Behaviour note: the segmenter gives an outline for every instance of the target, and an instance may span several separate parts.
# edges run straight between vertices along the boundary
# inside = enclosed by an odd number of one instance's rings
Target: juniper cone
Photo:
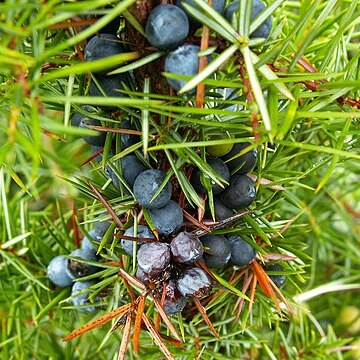
[[[180,229],[182,225],[183,221],[183,213],[181,207],[177,203],[171,200],[163,207],[158,209],[150,209],[149,212],[150,217],[156,229],[161,236],[166,236],[177,233]]]
[[[230,178],[230,173],[228,168],[224,162],[220,158],[216,157],[208,157],[206,160],[212,169],[223,179],[228,182]],[[192,179],[192,183],[195,189],[199,192],[203,194],[207,194],[207,191],[205,187],[202,182],[200,169],[195,169]],[[212,187],[213,194],[216,195],[222,192],[226,188],[226,184],[223,185],[223,187],[215,183],[213,180],[209,179],[210,183]]]
[[[164,309],[167,315],[173,315],[182,311],[185,306],[187,302],[187,298],[181,295],[177,289],[176,284],[174,280],[169,280],[166,284],[166,295],[164,303]]]
[[[143,244],[140,248],[137,253],[137,257],[138,265],[143,271],[151,277],[154,277],[158,275],[169,265],[171,256],[170,253],[169,245],[165,243],[155,242]]]
[[[189,24],[188,19],[184,11],[175,5],[167,4],[160,4],[151,11],[146,22],[145,31],[146,36],[151,45],[162,50],[173,50],[185,40],[189,31]]]
[[[252,204],[256,197],[256,192],[253,180],[245,175],[236,175],[231,176],[229,186],[220,194],[220,198],[223,203],[230,208],[238,210],[242,209]]]
[[[103,97],[104,95],[108,97],[122,97],[127,96],[126,94],[121,92],[121,90],[125,90],[124,84],[127,85],[130,83],[126,74],[109,75],[107,76],[100,74],[95,75],[97,76],[93,75],[96,81],[95,82],[92,78],[89,89],[90,96],[99,96]]]
[[[205,271],[197,267],[187,269],[182,273],[180,275],[176,283],[177,288],[181,294],[185,297],[189,298],[194,297],[201,297],[205,295],[210,292],[212,286],[211,281],[207,275]]]
[[[172,258],[175,262],[182,263],[193,263],[197,261],[202,257],[203,253],[203,246],[199,239],[194,235],[190,233],[186,232],[181,232],[170,242],[170,247]]]
[[[90,145],[97,146],[104,146],[106,139],[106,132],[98,131],[97,132],[98,135],[90,136],[83,136],[83,140]],[[102,126],[101,122],[99,120],[83,118],[80,122],[79,124],[79,128],[89,128],[89,126]]]
[[[250,33],[250,38],[268,38],[270,34],[272,23],[271,17],[268,17],[251,35]],[[238,9],[240,4],[240,0],[235,0],[226,8],[225,13],[225,18],[230,21],[234,18],[233,17]],[[263,2],[259,0],[253,0],[253,5],[251,17],[251,20],[253,20],[266,8]]]
[[[273,281],[278,288],[282,288],[284,285],[286,280],[286,276],[284,275],[271,275],[269,274],[270,279]],[[278,264],[274,263],[276,264],[272,264],[264,266],[264,270],[267,272],[282,272],[283,270],[282,266]]]
[[[149,227],[142,225],[138,225],[137,232],[137,237],[140,238],[151,238],[155,239],[155,236],[151,231]],[[131,240],[121,239],[121,244],[127,254],[131,256],[133,255],[134,241]],[[135,237],[135,230],[134,226],[132,226],[124,232],[124,235],[127,236]],[[143,244],[147,242],[140,242],[136,241],[138,248]]]
[[[135,275],[137,279],[138,279],[146,285],[148,285],[150,281],[149,280],[149,275],[147,275],[139,266],[136,271],[136,275]]]
[[[80,123],[82,120],[87,118],[86,115],[79,113],[75,113],[71,118],[71,125],[77,127],[79,127]],[[89,105],[84,105],[80,107],[85,111],[91,113],[95,113],[96,111],[97,110],[93,107]]]
[[[236,143],[230,152],[222,157],[223,160],[230,170],[232,174],[236,173],[242,175],[251,172],[255,165],[257,160],[257,151],[254,149],[247,152],[237,157],[234,156],[240,154],[243,150],[251,145],[250,143]],[[235,157],[234,159],[231,158]]]
[[[84,53],[86,61],[94,61],[102,59],[111,56],[126,52],[125,48],[120,44],[120,40],[115,35],[102,33],[103,34],[96,35],[90,39],[85,48]],[[105,74],[112,69],[107,69],[100,72]],[[116,67],[112,68],[115,69]]]
[[[198,73],[199,62],[199,58],[197,54],[200,50],[200,47],[196,45],[190,45],[186,44],[179,47],[168,55],[165,60],[164,68],[165,72],[182,75],[186,75],[191,77]],[[187,80],[179,80],[175,79],[167,78],[167,81],[174,90],[178,92],[187,82]],[[192,90],[188,93],[193,94],[196,90]]]
[[[47,275],[51,282],[55,284],[56,286],[63,287],[71,286],[72,285],[75,278],[76,277],[71,274],[69,274],[67,270],[68,266],[68,259],[63,256],[57,256],[51,260],[47,268]]]
[[[217,221],[221,221],[226,219],[234,215],[233,211],[226,206],[221,200],[219,197],[216,196],[213,198],[214,202],[214,206],[215,220]],[[209,213],[210,213],[209,209],[208,212]]]
[[[224,236],[220,235],[208,234],[202,237],[201,236],[201,241],[204,247],[204,254],[203,256],[205,264],[210,268],[220,268],[226,265],[230,258],[231,254],[231,248],[228,242]]]
[[[185,4],[189,5],[199,11],[202,11],[201,7],[193,0],[176,0],[176,5],[183,9],[186,11],[184,7],[183,8],[183,4]],[[225,0],[212,0],[211,6],[212,6],[214,10],[221,14],[225,4]],[[195,19],[189,14],[187,14],[189,21],[192,25],[199,26],[203,25]]]
[[[85,263],[81,261],[78,261],[70,259],[69,258],[68,263],[67,272],[69,276],[73,276],[76,278],[83,277],[91,274],[97,271],[97,267]],[[87,249],[77,249],[72,252],[68,255],[75,258],[77,257],[84,260],[95,261],[97,260],[95,250]]]
[[[158,209],[166,205],[169,201],[171,196],[172,188],[171,182],[167,181],[166,185],[162,189],[153,201],[152,200],[153,196],[156,194],[166,177],[166,173],[160,170],[154,169],[150,169],[144,171],[138,175],[134,183],[133,189],[135,198],[136,198],[140,205],[145,207],[149,209]]]
[[[75,282],[72,288],[71,296],[73,297],[72,301],[75,306],[79,306],[90,305],[89,298],[89,293],[87,292],[80,294],[83,291],[87,290],[93,284],[89,281],[78,281],[76,282]],[[88,313],[96,311],[96,307],[94,306],[85,306],[87,307],[83,307],[76,309],[80,312]]]
[[[139,142],[141,139],[139,135],[121,133],[121,150],[124,150],[133,145]],[[122,129],[137,130],[134,124],[127,120],[123,119],[121,122],[120,126]]]
[[[230,244],[231,250],[231,262],[236,265],[240,266],[244,266],[248,264],[253,261],[256,255],[256,252],[254,248],[248,243],[239,236],[235,235],[232,235],[227,238]]]

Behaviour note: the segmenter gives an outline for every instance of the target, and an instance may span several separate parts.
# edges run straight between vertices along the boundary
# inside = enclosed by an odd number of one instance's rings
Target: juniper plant
[[[190,31],[185,43],[201,47],[198,74],[189,76],[163,72],[166,51],[154,49],[146,40],[144,29],[148,13],[160,2],[147,0],[47,2],[3,1],[0,5],[0,313],[1,320],[0,352],[4,359],[43,358],[65,359],[114,358],[134,358],[136,351],[143,360],[162,357],[181,359],[332,359],[359,358],[354,347],[358,335],[341,317],[347,304],[359,308],[360,273],[359,230],[360,207],[359,96],[359,2],[350,0],[302,1],[266,0],[264,10],[251,21],[252,0],[242,0],[230,23],[205,0],[194,0],[196,6],[183,2],[186,13],[204,26]],[[161,169],[166,175],[158,194],[168,181],[173,185],[172,200],[181,207],[184,217],[182,228],[200,238],[206,234],[238,236],[256,250],[256,258],[244,267],[229,265],[209,270],[201,260],[191,266],[202,268],[212,282],[212,290],[201,297],[188,299],[182,312],[167,318],[162,311],[170,274],[183,270],[171,264],[157,279],[136,280],[136,245],[131,256],[127,256],[121,245],[125,230],[133,226],[135,242],[138,225],[146,225],[158,236],[148,210],[139,206],[117,160],[133,154],[148,168]],[[211,185],[224,186],[224,181],[206,161],[208,146],[239,144],[249,144],[235,157],[257,150],[256,165],[248,175],[254,182],[257,200],[247,208],[231,212],[221,223],[214,221],[214,196]],[[67,256],[81,245],[82,238],[91,239],[91,231],[97,221],[110,221],[111,225],[102,240],[92,238],[98,260],[82,262],[97,266],[97,271],[80,279],[92,285],[86,290],[87,302],[98,310],[91,313],[78,312],[71,298],[71,287],[59,288],[51,283],[45,270],[55,256]],[[85,61],[84,49],[91,37],[111,31],[125,52],[92,61]],[[99,73],[126,79],[108,97],[97,78]],[[104,145],[94,152],[81,138],[97,135],[99,131],[106,134]],[[273,21],[268,39],[249,37],[269,16]],[[74,127],[69,122],[74,114],[82,114],[101,126]],[[190,182],[193,171],[200,171],[206,194],[197,193]],[[286,276],[285,284],[279,291],[270,276]],[[168,87],[167,77],[185,85],[176,92]],[[82,336],[65,343],[61,340],[75,329]],[[89,88],[95,84],[102,96],[89,96]],[[124,148],[122,139],[130,135],[137,139]],[[219,88],[232,88],[231,96],[222,97]],[[84,105],[91,105],[96,111],[90,113]],[[111,178],[107,177],[106,167],[112,170]]]

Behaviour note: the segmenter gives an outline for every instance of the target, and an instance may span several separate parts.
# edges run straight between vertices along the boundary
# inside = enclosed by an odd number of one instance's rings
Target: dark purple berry
[[[204,254],[203,256],[205,264],[210,268],[220,268],[224,266],[229,261],[231,254],[231,249],[229,244],[225,237],[220,235],[209,234],[201,237],[201,241],[204,247]]]
[[[71,124],[72,126],[79,127],[80,123],[82,120],[87,118],[87,116],[81,113],[75,113],[71,118]],[[96,111],[97,110],[93,107],[89,105],[84,105],[80,107],[85,111],[91,113],[95,113]]]
[[[148,285],[150,283],[149,276],[139,267],[138,266],[135,277],[140,280],[143,284]]]
[[[283,287],[286,280],[286,276],[284,275],[279,274],[277,275],[271,275],[269,274],[270,279],[273,281],[278,288],[282,288]],[[274,272],[281,273],[283,269],[279,264],[271,264],[265,266],[264,269],[267,272]]]
[[[231,151],[222,157],[232,174],[236,173],[242,175],[251,172],[255,165],[257,160],[257,151],[254,149],[249,151],[244,154],[233,159],[234,160],[227,161],[235,156],[241,152],[246,148],[250,146],[250,143],[235,143]]]
[[[227,182],[228,182],[230,177],[230,173],[228,168],[224,162],[220,158],[214,157],[208,157],[206,160],[208,164],[217,174]],[[207,194],[207,191],[205,187],[202,182],[201,175],[201,171],[198,169],[196,169],[193,174],[192,179],[192,183],[195,189],[199,192],[203,194]],[[214,195],[221,193],[225,189],[226,185],[222,187],[209,178],[210,185],[212,186],[212,190]]]
[[[129,82],[127,75],[125,74],[110,75],[108,76],[101,74],[96,74],[95,78],[98,83],[98,85],[92,80],[90,84],[89,91],[91,96],[102,96],[113,97],[123,97],[127,95],[119,91],[125,90],[124,84],[128,84]]]
[[[234,215],[233,211],[226,206],[221,200],[219,197],[215,196],[213,200],[214,200],[214,204],[215,220],[217,221],[221,221],[226,219]]]
[[[207,275],[205,271],[197,267],[195,267],[186,270],[180,275],[176,283],[177,288],[182,295],[188,298],[191,297],[201,297],[206,294],[210,291],[212,286],[211,281]]]
[[[151,231],[149,227],[142,225],[138,225],[137,233],[137,237],[140,238],[154,238],[155,240],[155,236]],[[134,243],[135,241],[130,240],[122,239],[121,244],[127,254],[131,256],[133,255],[133,251]],[[124,235],[134,237],[135,235],[135,231],[134,226],[132,226],[124,232]],[[140,245],[144,244],[146,242],[137,242],[137,246],[140,247]]]
[[[179,293],[176,286],[175,281],[171,280],[169,280],[166,285],[166,294],[164,304],[164,309],[167,315],[173,315],[182,311],[185,306],[187,302],[187,299]]]
[[[159,189],[164,180],[166,176],[166,173],[160,170],[154,169],[150,169],[144,171],[138,175],[134,183],[133,191],[135,197],[141,206],[150,209],[158,209],[166,205],[169,201],[171,196],[172,188],[171,182],[167,181],[166,185],[162,189],[156,198],[152,201],[151,201],[153,197]]]
[[[231,247],[231,260],[233,264],[240,266],[244,266],[252,262],[256,255],[256,251],[255,250],[250,244],[245,241],[239,236],[235,235],[230,235],[232,236],[227,237]]]
[[[170,252],[169,245],[165,243],[155,242],[143,244],[140,248],[137,253],[137,257],[138,265],[145,273],[152,277],[159,275],[170,263]]]
[[[146,36],[151,45],[159,49],[166,50],[170,50],[174,49],[184,41],[188,34],[189,30],[189,24],[188,19],[184,11],[175,5],[167,4],[160,4],[151,11],[148,17],[145,29]]]
[[[194,235],[190,233],[186,232],[181,232],[172,240],[170,244],[170,248],[172,256],[172,258],[175,262],[182,263],[193,263],[197,261],[202,257],[203,253],[203,246],[199,239]]]
[[[256,197],[256,192],[253,180],[249,177],[245,175],[238,175],[236,174],[230,177],[230,183],[228,187],[220,194],[220,198],[223,203],[229,208],[238,210],[246,207],[253,203]]]
[[[183,221],[183,215],[181,207],[177,203],[172,200],[170,200],[165,206],[159,209],[153,209],[149,210],[150,218],[159,234],[159,235],[166,236],[177,233],[180,229],[182,225]]]
[[[90,145],[97,146],[104,146],[107,132],[97,131],[98,135],[90,136],[83,136],[83,140]],[[99,120],[86,118],[85,117],[80,121],[79,126],[79,128],[87,128],[90,126],[102,126],[101,122]]]

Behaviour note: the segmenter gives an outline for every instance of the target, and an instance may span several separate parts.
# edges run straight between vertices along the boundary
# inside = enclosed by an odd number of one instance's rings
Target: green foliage
[[[258,163],[254,172],[258,192],[256,206],[230,228],[220,229],[214,233],[236,233],[255,245],[259,256],[275,253],[294,256],[294,261],[280,261],[287,279],[284,295],[295,310],[295,315],[285,311],[281,316],[275,309],[273,301],[257,286],[251,313],[247,299],[238,321],[233,309],[242,291],[242,279],[229,286],[232,269],[215,272],[225,292],[215,288],[219,296],[205,308],[221,338],[215,338],[197,311],[189,310],[182,316],[172,318],[172,322],[184,339],[184,350],[168,345],[176,359],[349,359],[346,347],[354,339],[339,324],[338,314],[347,303],[360,307],[359,296],[354,296],[360,287],[359,213],[360,183],[359,99],[360,93],[359,33],[360,6],[358,0],[266,1],[268,8],[254,21],[260,23],[271,13],[273,20],[272,36],[264,43],[244,37],[254,28],[244,14],[240,16],[238,26],[233,27],[203,1],[195,0],[203,11],[188,7],[190,12],[223,39],[206,51],[214,58],[204,70],[188,82],[183,92],[195,87],[199,82],[206,84],[205,107],[197,108],[193,96],[158,94],[149,78],[140,89],[133,84],[126,91],[128,98],[88,97],[89,73],[95,69],[118,68],[114,73],[137,69],[158,59],[163,53],[156,51],[143,57],[133,51],[92,63],[81,62],[81,53],[85,40],[115,18],[122,16],[120,27],[133,26],[141,32],[142,28],[128,10],[135,0],[113,1],[4,1],[0,5],[0,317],[1,322],[0,353],[4,359],[46,358],[61,359],[116,358],[123,330],[109,334],[109,324],[65,344],[61,340],[64,336],[94,318],[116,308],[129,300],[128,292],[112,263],[118,262],[122,252],[117,240],[112,244],[101,243],[102,270],[94,275],[93,299],[97,293],[106,293],[99,314],[81,314],[69,306],[70,289],[55,289],[46,276],[46,266],[55,255],[68,254],[78,246],[75,222],[85,235],[99,216],[110,218],[87,183],[89,179],[107,199],[118,216],[127,215],[129,225],[137,215],[133,198],[119,193],[103,173],[105,165],[110,166],[123,182],[121,172],[116,166],[116,160],[134,151],[147,162],[161,157],[169,163],[168,177],[175,176],[190,208],[203,205],[186,176],[190,164],[198,166],[208,178],[220,184],[221,180],[205,161],[205,146],[251,141],[258,150]],[[102,162],[83,165],[91,152],[80,136],[92,134],[93,130],[70,127],[71,114],[81,111],[82,104],[97,106],[99,110],[95,117],[108,127],[119,128],[121,121],[131,119],[142,132],[142,141],[120,152],[120,135],[108,134]],[[139,359],[157,359],[161,354],[146,331],[141,332]],[[213,90],[222,87],[236,88],[236,96],[230,100],[221,99]],[[83,30],[73,22],[94,14],[104,16]],[[239,73],[239,62],[243,68],[255,100],[246,99],[248,89]],[[109,153],[112,135],[116,140],[118,150],[114,156]],[[152,303],[145,311],[154,320],[157,313]],[[124,264],[129,273],[135,273],[130,258]],[[244,109],[236,112],[225,109],[234,103]],[[116,108],[117,116],[109,117],[106,107]],[[220,139],[215,136],[224,132],[237,136]],[[128,358],[135,358],[129,345]],[[162,74],[171,77],[181,78],[173,74]],[[254,114],[259,123],[253,124]],[[166,326],[159,329],[166,334]]]

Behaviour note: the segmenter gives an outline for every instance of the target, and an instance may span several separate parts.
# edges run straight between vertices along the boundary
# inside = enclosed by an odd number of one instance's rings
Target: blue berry
[[[47,275],[50,280],[57,286],[61,287],[65,287],[69,286],[73,284],[72,280],[76,277],[71,274],[69,274],[67,270],[68,266],[68,259],[63,256],[57,256],[51,260],[47,268]]]
[[[223,203],[229,208],[238,210],[246,207],[253,203],[256,197],[256,191],[254,187],[254,183],[252,179],[245,175],[240,175],[236,174],[230,177],[230,183],[228,187],[220,194],[220,198]]]
[[[199,57],[197,54],[200,50],[199,46],[194,45],[190,45],[186,44],[186,45],[181,46],[174,51],[168,54],[165,60],[165,64],[164,68],[166,72],[182,75],[193,76],[198,73],[199,61]],[[187,82],[189,80],[179,80],[175,79],[167,78],[169,85],[173,87],[174,90],[178,92]],[[194,90],[189,91],[190,94],[194,93],[196,89],[192,89]]]
[[[269,16],[251,35],[250,33],[250,38],[268,38],[270,34],[272,24],[272,20]],[[259,14],[261,12],[266,8],[262,1],[258,0],[253,0],[253,5],[251,17],[251,20],[254,20]],[[239,1],[241,0],[236,0],[227,7],[225,11],[225,18],[230,21],[231,21],[233,14],[238,10],[239,6]]]
[[[159,49],[166,50],[170,50],[174,49],[184,41],[188,34],[189,30],[189,24],[188,19],[184,11],[175,5],[166,4],[162,4],[155,7],[150,13],[146,23],[145,32],[147,38],[151,45]]]
[[[100,88],[98,86],[95,81],[91,81],[89,89],[90,96],[104,96],[102,92],[103,91],[107,97],[122,97],[126,96],[125,94],[120,92],[119,90],[125,90],[124,84],[128,85],[129,82],[127,76],[124,74],[111,75],[107,76],[100,74],[94,76],[99,84]]]
[[[160,170],[153,169],[149,169],[144,171],[138,175],[134,183],[133,189],[135,198],[139,203],[142,206],[149,209],[158,209],[166,205],[169,201],[171,196],[172,188],[171,183],[168,181],[153,201],[151,201],[152,198],[159,189],[166,176],[166,173]]]
[[[183,4],[187,4],[196,9],[197,10],[202,11],[198,4],[193,0],[176,0],[176,5],[183,9],[184,9]],[[224,7],[225,1],[226,0],[212,0],[212,6],[217,12],[221,14]],[[201,26],[201,23],[199,22],[190,15],[188,15],[189,22],[193,25],[197,26],[197,27]]]
[[[211,281],[207,275],[205,271],[197,267],[195,267],[186,270],[180,275],[176,283],[177,288],[182,295],[187,298],[192,297],[201,297],[206,294],[210,291],[212,286]]]
[[[181,228],[183,221],[183,215],[181,207],[174,201],[170,200],[165,206],[159,209],[153,209],[149,210],[149,214],[152,221],[156,229],[161,236],[167,236],[175,233]]]
[[[98,131],[98,135],[92,136],[83,136],[83,140],[90,145],[97,146],[104,146],[106,139],[106,132],[102,132]],[[79,124],[79,128],[88,128],[88,126],[102,126],[101,122],[99,120],[87,118],[83,117]]]
[[[175,262],[182,263],[193,263],[197,261],[202,257],[203,253],[203,248],[202,244],[198,238],[194,235],[190,233],[186,232],[181,232],[175,237],[173,239],[170,244],[170,248],[172,256],[172,258]]]
[[[222,221],[234,215],[233,211],[226,206],[216,195],[213,200],[214,200],[214,204],[215,220],[218,221]]]
[[[132,134],[127,134],[123,133],[119,136],[121,136],[121,150],[127,149],[127,148],[136,143],[140,141],[140,136]],[[132,130],[136,130],[136,127],[130,121],[126,120],[122,120],[120,126],[122,128]]]
[[[75,306],[80,306],[82,307],[77,309],[80,313],[81,312],[87,313],[96,311],[96,307],[95,306],[91,306],[83,307],[82,306],[89,305],[89,293],[87,292],[80,294],[79,293],[86,290],[92,285],[90,281],[78,281],[76,282],[75,282],[72,288],[71,296],[73,297],[72,301]]]
[[[89,238],[85,237],[84,237],[81,242],[81,249],[88,250],[96,250],[93,244]],[[93,237],[94,234],[90,230],[89,235]]]
[[[224,236],[218,235],[209,234],[202,237],[201,241],[204,247],[205,252],[203,256],[205,264],[210,268],[220,268],[224,266],[229,261],[231,254],[231,250],[230,246],[228,242]]]
[[[107,34],[103,33],[103,34],[96,35],[90,39],[86,46],[84,50],[86,61],[93,61],[116,55],[125,52],[124,47],[120,44],[119,40],[115,35],[111,34]],[[109,72],[109,68],[102,72]]]
[[[230,173],[228,168],[224,162],[220,158],[214,157],[208,157],[206,160],[208,164],[214,171],[226,181],[228,182],[230,177]],[[201,180],[201,171],[198,169],[196,169],[193,174],[192,179],[192,183],[195,189],[199,192],[203,194],[207,194],[207,191],[203,184]],[[224,190],[226,185],[222,187],[209,179],[212,189],[214,195],[221,193]]]
[[[256,255],[256,252],[254,248],[240,237],[241,236],[234,235],[227,237],[231,247],[231,260],[233,264],[240,266],[244,266],[252,262]]]
[[[251,145],[252,144],[245,142],[247,143],[235,143],[231,151],[222,157],[232,174],[236,173],[242,175],[240,174],[245,174],[251,172],[255,165],[257,160],[257,151],[254,149],[249,151],[244,154],[233,159],[234,160],[227,161],[235,156]]]
[[[138,265],[144,273],[148,274],[151,277],[156,277],[169,265],[170,261],[170,252],[169,245],[165,243],[155,242],[143,244],[140,248],[137,253],[137,257]]]
[[[151,231],[149,227],[142,225],[138,225],[137,232],[137,237],[140,238],[151,238],[155,239],[155,236]],[[127,254],[131,256],[133,255],[134,241],[130,240],[122,239],[121,244]],[[135,235],[135,231],[134,226],[132,226],[124,232],[124,235],[134,237]],[[145,242],[138,242],[137,240],[138,249],[142,244],[147,243]]]
[[[68,264],[67,271],[68,275],[77,278],[89,275],[97,271],[97,267],[81,262],[74,260],[69,259]],[[77,257],[84,260],[96,261],[96,254],[95,250],[89,249],[76,249],[69,255],[72,257]]]

